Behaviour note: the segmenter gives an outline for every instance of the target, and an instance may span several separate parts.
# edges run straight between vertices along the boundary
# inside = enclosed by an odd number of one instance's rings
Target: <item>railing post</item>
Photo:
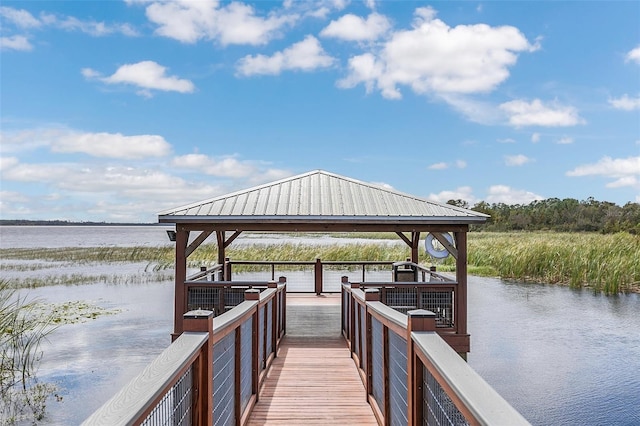
[[[436,314],[430,311],[419,309],[407,312],[407,370],[408,424],[423,424],[423,365],[416,354],[414,342],[411,336],[412,332],[431,331],[436,331]]]
[[[259,399],[259,379],[260,375],[259,354],[260,352],[258,335],[260,331],[258,330],[259,324],[259,305],[258,303],[253,314],[252,325],[253,334],[252,335],[252,390],[257,402]],[[260,291],[257,289],[246,289],[244,295],[244,301],[259,301],[260,297]]]
[[[224,263],[222,273],[222,281],[232,281],[232,265],[229,257],[226,257]]]
[[[323,273],[321,259],[317,257],[314,269],[315,287],[315,291],[318,296],[322,293],[323,277]]]
[[[360,349],[366,353],[366,365],[364,366],[365,370],[366,383],[365,385],[368,402],[368,397],[373,393],[373,386],[372,382],[373,366],[372,335],[372,319],[368,309],[365,309],[365,322],[366,336],[361,340],[365,342],[365,347]],[[365,290],[365,301],[379,301],[380,299],[379,289],[370,288]]]
[[[203,347],[197,363],[194,382],[197,392],[195,392],[196,398],[194,402],[194,424],[211,426],[213,421],[213,348],[211,343],[213,334],[213,312],[204,310],[197,310],[188,312],[183,315],[183,324],[184,332],[209,332],[209,339]]]
[[[269,337],[271,340],[275,359],[277,357],[277,353],[278,315],[278,296],[276,291],[276,293],[272,300],[272,325],[271,329],[272,333]],[[269,281],[267,285],[271,289],[277,289],[277,281]]]
[[[350,336],[348,336],[347,324],[346,319],[347,321],[346,309],[348,309],[348,305],[345,304],[345,291],[343,287],[344,285],[348,285],[348,276],[342,276],[341,279],[341,292],[340,290],[341,296],[341,332],[344,334],[348,341],[350,341]]]
[[[285,289],[282,293],[283,314],[282,315],[282,335],[286,334],[286,308],[287,304],[286,297],[287,299],[286,292],[286,285],[287,281],[285,276],[280,276],[279,279],[279,283],[285,285]]]

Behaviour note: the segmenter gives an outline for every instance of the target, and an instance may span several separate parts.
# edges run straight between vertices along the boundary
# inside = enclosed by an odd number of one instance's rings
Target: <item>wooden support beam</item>
[[[414,231],[413,233],[412,231],[411,252],[411,262],[418,264],[419,262],[419,248],[420,232],[418,231]]]
[[[204,231],[187,247],[186,252],[186,257],[189,257],[192,252],[196,249],[205,241],[208,236],[212,234],[212,231]]]
[[[435,232],[433,235],[454,258],[457,259],[458,257],[458,249],[456,248],[457,244],[455,246],[450,243],[449,242],[442,233]]]
[[[405,236],[403,232],[396,232],[396,233],[410,248],[412,245],[412,241],[408,238]]]
[[[225,248],[229,246],[243,231],[239,230],[237,230],[225,241],[224,242],[224,246]]]

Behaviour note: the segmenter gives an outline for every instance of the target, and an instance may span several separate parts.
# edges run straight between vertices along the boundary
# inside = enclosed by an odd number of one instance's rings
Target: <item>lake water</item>
[[[559,286],[511,283],[489,278],[469,277],[468,294],[468,327],[471,337],[470,365],[534,425],[640,425],[640,295],[605,296]],[[81,422],[140,371],[169,344],[172,326],[173,282],[151,283],[131,285],[112,285],[102,284],[46,287],[31,291],[30,295],[51,302],[86,300],[103,307],[120,309],[120,313],[101,317],[90,322],[61,326],[43,347],[44,355],[39,372],[40,380],[57,383],[62,402],[50,401],[46,425],[73,425]],[[136,227],[0,227],[0,248],[24,247],[164,245],[169,244],[165,231],[169,226]],[[258,235],[235,240],[244,243],[288,241],[291,237]],[[322,243],[336,242],[329,238],[313,239]],[[133,265],[131,270],[144,269],[144,265]]]

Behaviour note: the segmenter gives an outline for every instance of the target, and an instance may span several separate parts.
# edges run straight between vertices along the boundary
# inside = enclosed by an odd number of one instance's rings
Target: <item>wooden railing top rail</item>
[[[476,372],[435,332],[412,332],[411,337],[416,346],[417,355],[426,365],[430,364],[449,389],[462,404],[463,408],[469,411],[467,418],[473,418],[481,425],[529,425],[529,422],[506,401]]]
[[[232,309],[218,316],[214,319],[213,330],[213,343],[214,343],[220,340],[238,327],[252,315],[256,307],[256,306],[266,304],[270,299],[274,298],[278,291],[282,291],[286,287],[282,284],[275,288],[266,289],[260,293],[260,301],[245,301],[239,304]]]
[[[241,325],[244,321],[252,315],[259,302],[257,301],[244,301],[228,311],[221,314],[214,319],[213,330],[213,340],[212,344],[214,344]]]
[[[187,280],[184,284],[191,285],[200,285],[204,284],[216,286],[228,286],[241,287],[245,286],[250,287],[268,287],[268,281],[219,281],[197,280]]]
[[[133,379],[107,402],[84,421],[82,425],[91,426],[103,425],[108,426],[129,425],[149,411],[162,397],[193,362],[199,354],[203,345],[207,342],[209,336],[207,332],[185,332],[138,375]]]
[[[220,271],[223,269],[223,265],[219,264],[217,264],[208,269],[202,270],[192,275],[187,277],[187,280],[196,280],[200,278],[205,277],[210,274],[215,272]]]
[[[406,338],[408,321],[406,315],[378,301],[368,301],[367,305],[373,316],[394,330],[398,334],[404,338]]]
[[[457,285],[456,281],[433,282],[415,281],[401,281],[391,282],[385,281],[383,282],[370,281],[356,283],[363,287],[417,287],[415,286],[424,287],[439,287],[437,286],[449,287]]]
[[[310,261],[267,261],[245,260],[230,260],[229,263],[236,265],[306,265],[315,265],[318,260]],[[331,261],[321,260],[322,265],[391,265],[395,262],[389,261]]]

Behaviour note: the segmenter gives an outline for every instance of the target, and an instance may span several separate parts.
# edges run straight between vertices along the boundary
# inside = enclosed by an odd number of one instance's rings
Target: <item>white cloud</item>
[[[25,36],[17,35],[9,37],[0,37],[0,49],[4,50],[8,50],[29,51],[33,49],[33,46]]]
[[[625,62],[634,62],[638,64],[640,64],[640,44],[639,46],[635,48],[628,52],[625,58]]]
[[[2,132],[2,152],[16,152],[35,149],[39,147],[49,147],[52,153],[83,153],[94,157],[128,159],[143,159],[153,157],[162,157],[171,154],[171,147],[162,136],[154,135],[138,135],[126,136],[119,133],[98,133],[82,132],[61,128],[45,128],[41,129],[24,130],[13,132]]]
[[[331,66],[334,62],[334,58],[326,54],[319,42],[314,36],[307,36],[304,40],[294,44],[280,52],[276,52],[272,56],[258,55],[254,56],[248,55],[241,59],[237,65],[238,74],[245,76],[260,74],[265,74],[276,75],[286,70],[312,71],[318,68],[325,68]]]
[[[81,72],[87,78],[92,79],[96,78],[105,83],[110,84],[128,84],[138,86],[144,90],[138,93],[150,97],[150,90],[173,91],[181,93],[192,93],[195,89],[194,84],[189,80],[166,75],[167,68],[153,61],[143,61],[138,63],[122,65],[113,75],[106,77],[100,77],[101,73],[89,68],[84,68]]]
[[[51,148],[53,152],[78,153],[82,153],[97,157],[128,159],[142,159],[150,157],[162,157],[171,153],[171,146],[167,143],[163,137],[156,135],[142,135],[126,136],[119,133],[70,133],[52,141]]]
[[[398,86],[407,85],[417,94],[467,94],[489,92],[493,90],[509,76],[508,68],[516,63],[518,52],[537,50],[538,46],[530,44],[524,36],[517,28],[510,26],[492,27],[484,24],[468,25],[460,25],[453,28],[435,17],[436,13],[431,7],[416,9],[413,29],[394,32],[378,52],[369,52],[349,58],[349,74],[338,82],[338,87],[351,88],[363,83],[369,92],[375,88],[387,99],[398,99],[402,96]]]
[[[462,160],[457,160],[452,164],[450,164],[446,162],[443,162],[435,163],[429,166],[428,167],[429,170],[443,170],[447,169],[451,167],[455,167],[461,169],[463,169],[467,167],[467,165],[466,161]]]
[[[320,36],[331,37],[349,41],[372,41],[377,39],[389,31],[391,25],[388,19],[383,15],[376,13],[371,13],[366,19],[352,14],[347,14],[332,22],[320,32]]]
[[[185,43],[194,43],[202,39],[207,40],[218,40],[222,45],[237,44],[259,45],[265,44],[277,35],[280,29],[284,26],[294,22],[298,19],[298,15],[279,15],[272,13],[265,17],[257,16],[253,7],[239,2],[232,2],[227,4],[214,0],[202,0],[198,1],[151,2],[146,9],[147,18],[158,26],[156,33],[162,36],[175,39]]]
[[[505,161],[506,166],[521,166],[528,163],[533,161],[532,159],[524,155],[520,154],[516,155],[508,155],[504,157]]]
[[[500,143],[507,144],[514,144],[517,142],[514,139],[510,138],[505,138],[504,139],[500,139],[496,140]]]
[[[8,202],[19,203],[23,202],[28,201],[28,197],[27,197],[23,194],[17,192],[9,191],[0,191],[0,203],[4,203]]]
[[[492,185],[489,189],[486,201],[489,203],[502,203],[510,205],[521,204],[528,204],[534,201],[544,199],[544,197],[529,191],[515,189],[505,185]]]
[[[464,186],[458,188],[454,190],[446,190],[436,194],[430,194],[427,198],[434,201],[445,203],[450,200],[458,200],[458,199],[466,201],[471,205],[475,204],[478,200],[473,194],[472,188],[469,186]]]
[[[435,163],[429,166],[428,169],[433,170],[444,170],[448,168],[449,167],[447,163],[445,162],[438,162],[440,163]]]
[[[584,120],[579,116],[577,111],[574,107],[558,105],[555,101],[549,105],[545,105],[540,99],[535,99],[530,102],[522,100],[516,100],[507,102],[500,105],[499,108],[509,116],[509,123],[515,127],[530,126],[558,127],[563,126],[574,126],[578,124],[583,124]]]
[[[83,20],[70,16],[64,16],[45,13],[41,13],[38,18],[34,17],[31,13],[25,10],[8,7],[0,7],[0,16],[11,22],[18,27],[22,29],[28,29],[41,28],[45,26],[61,29],[67,31],[79,31],[94,36],[103,36],[113,34],[121,34],[127,36],[134,36],[138,35],[137,31],[129,24],[124,24],[116,23],[112,24],[90,20]]]
[[[540,140],[541,136],[540,134],[536,132],[537,133],[533,133],[531,137],[531,142],[534,143],[538,143]]]
[[[84,21],[71,16],[63,17],[59,17],[52,15],[45,15],[43,18],[47,24],[52,25],[60,29],[67,31],[78,31],[92,36],[99,37],[115,34],[121,34],[127,36],[137,36],[138,32],[129,24],[122,24],[118,23],[112,24],[90,20]]]
[[[626,187],[631,187],[640,191],[640,156],[615,159],[607,156],[602,158],[596,164],[588,164],[579,166],[574,169],[567,172],[566,175],[573,177],[596,176],[601,176],[609,179],[613,179],[613,182],[608,183],[607,187],[613,188]]]
[[[495,106],[485,101],[473,99],[469,96],[461,94],[444,93],[440,93],[436,96],[443,100],[455,109],[460,112],[473,122],[486,125],[496,125],[501,123],[502,118],[500,113],[496,110]]]
[[[276,179],[290,175],[290,172],[283,170],[266,168],[263,164],[255,161],[242,161],[233,156],[212,157],[202,154],[188,154],[181,156],[175,157],[171,164],[174,167],[212,176],[239,179],[245,179],[259,176],[259,181],[264,182],[268,180],[267,177]]]
[[[247,177],[254,173],[259,172],[258,168],[247,162],[242,162],[233,157],[224,157],[219,159],[210,157],[202,154],[190,154],[177,157],[172,161],[172,166],[176,167],[204,173],[210,176],[240,178]]]
[[[614,108],[629,111],[640,109],[640,96],[633,98],[625,94],[622,97],[618,98],[609,99],[609,102]]]
[[[0,171],[3,171],[11,168],[18,164],[19,164],[19,162],[18,158],[14,157],[6,157],[2,156],[4,157],[0,157]]]
[[[574,143],[574,139],[573,138],[568,136],[563,136],[565,137],[562,137],[555,143],[563,145],[572,144]]]
[[[35,28],[40,26],[41,22],[37,19],[29,12],[23,9],[18,9],[2,6],[4,7],[0,7],[0,16],[1,16],[11,22],[18,27],[26,29],[31,28]]]

